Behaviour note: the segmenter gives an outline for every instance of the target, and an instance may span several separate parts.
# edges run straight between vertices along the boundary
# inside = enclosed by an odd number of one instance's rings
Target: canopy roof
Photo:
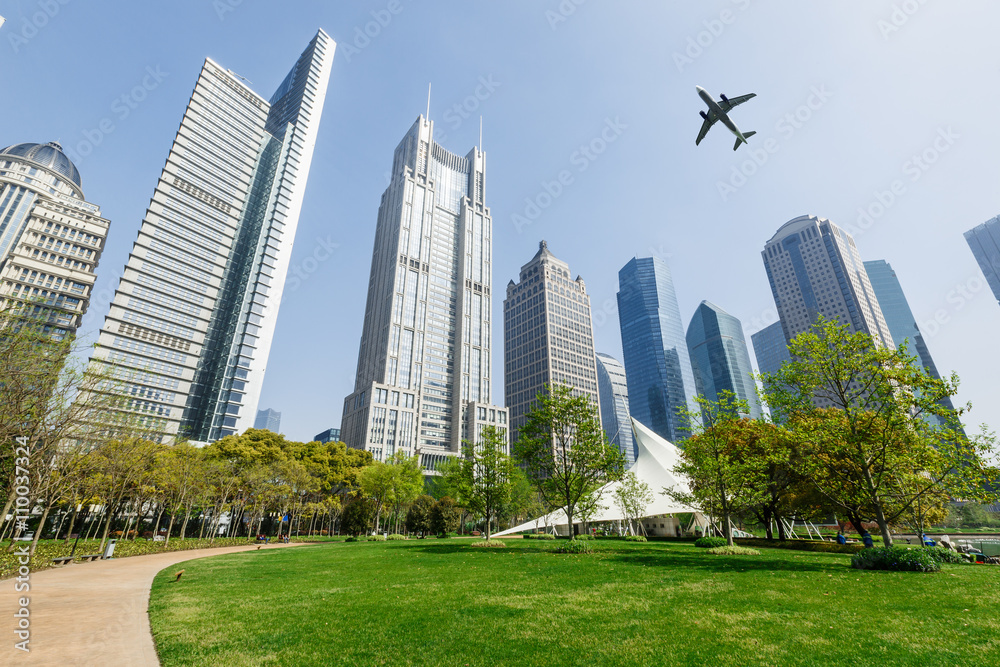
[[[648,484],[655,498],[647,507],[644,516],[654,516],[666,514],[694,512],[697,511],[662,494],[664,488],[687,492],[689,488],[687,480],[673,473],[673,469],[680,461],[680,449],[631,417],[632,428],[638,452],[637,460],[629,469],[639,480]],[[622,482],[617,481],[606,484],[597,491],[601,508],[589,519],[590,523],[625,520],[624,515],[615,503],[614,494]],[[569,522],[564,508],[499,533],[494,536],[501,536],[534,529],[538,526],[565,526]],[[574,523],[583,523],[578,517],[574,517]]]

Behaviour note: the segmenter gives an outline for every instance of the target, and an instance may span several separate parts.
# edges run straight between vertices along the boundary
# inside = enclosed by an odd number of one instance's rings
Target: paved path
[[[159,665],[151,634],[147,611],[151,584],[155,575],[162,569],[187,560],[257,549],[256,545],[192,550],[77,564],[31,573],[29,594],[15,592],[16,579],[0,580],[0,665],[15,665],[139,667]],[[30,597],[30,654],[14,648],[15,613],[18,609],[18,599],[23,596]],[[295,544],[265,545],[263,549],[300,546]]]

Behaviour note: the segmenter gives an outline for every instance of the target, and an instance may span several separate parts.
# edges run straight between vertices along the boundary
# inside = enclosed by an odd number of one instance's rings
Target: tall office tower
[[[79,172],[56,142],[46,144],[24,143],[10,146],[0,151],[0,310],[28,300],[37,301],[34,310],[47,318],[49,331],[54,338],[61,339],[76,332],[87,309],[95,280],[95,272],[109,227],[109,221],[101,217],[99,207],[85,201]]]
[[[916,362],[933,378],[941,378],[924,339],[911,310],[898,279],[890,264],[883,260],[875,260],[863,262],[894,342],[898,345],[906,344],[906,354],[916,358]],[[945,398],[940,404],[954,412],[955,408],[950,398]],[[940,424],[940,420],[932,415],[929,423]]]
[[[758,370],[762,374],[777,372],[783,364],[791,359],[788,349],[788,345],[780,320],[751,335],[752,344],[757,363]]]
[[[345,399],[341,435],[349,446],[370,451],[376,460],[385,460],[398,451],[410,456],[419,452],[423,467],[433,470],[446,456],[458,455],[470,421],[477,421],[477,407],[488,406],[505,429],[507,411],[491,405],[491,344],[492,220],[485,199],[485,155],[476,147],[463,157],[451,153],[433,141],[433,123],[420,115],[395,150],[390,184],[381,197],[354,392]]]
[[[534,258],[520,268],[519,282],[509,281],[504,305],[505,365],[505,400],[510,413],[512,433],[514,441],[538,395],[553,385],[564,385],[571,388],[573,395],[587,396],[599,411],[599,401],[590,302],[584,281],[579,276],[573,281],[567,263],[554,257],[543,239]]]
[[[125,387],[129,410],[137,414],[147,427],[165,430],[169,439],[180,432],[193,440],[209,441],[244,430],[253,425],[326,92],[336,44],[320,29],[269,101],[252,91],[240,77],[209,59],[204,63],[101,332],[94,360],[113,364]]]
[[[720,392],[729,391],[738,399],[746,402],[750,410],[743,415],[757,420],[763,416],[753,377],[753,371],[740,320],[707,301],[702,301],[696,310],[688,327],[686,337],[698,394],[711,401],[718,401]]]
[[[661,258],[632,258],[619,272],[619,290],[617,297],[624,361],[627,377],[631,415],[659,435],[673,442],[678,442],[691,435],[691,425],[682,410],[697,411],[695,382],[671,273],[668,266]]]
[[[627,466],[632,466],[637,456],[637,450],[631,425],[626,374],[624,366],[615,358],[607,354],[596,353],[596,366],[602,425],[609,441],[621,450],[627,461]]]
[[[893,346],[893,340],[853,239],[849,234],[828,220],[811,216],[800,216],[783,225],[766,244],[762,255],[782,327],[787,341],[810,328],[819,316],[851,326],[853,331],[867,333],[880,345]]]
[[[964,235],[995,297],[1000,301],[1000,215],[968,231]]]
[[[254,425],[254,429],[266,429],[275,433],[280,433],[280,427],[281,413],[269,408],[262,410],[258,410]]]

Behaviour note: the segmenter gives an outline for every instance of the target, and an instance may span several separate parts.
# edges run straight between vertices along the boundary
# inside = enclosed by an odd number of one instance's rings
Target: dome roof
[[[61,145],[56,142],[50,142],[45,144],[29,143],[16,144],[0,150],[0,155],[9,155],[24,158],[42,166],[57,174],[61,175],[82,190],[81,175],[73,163],[63,152]]]

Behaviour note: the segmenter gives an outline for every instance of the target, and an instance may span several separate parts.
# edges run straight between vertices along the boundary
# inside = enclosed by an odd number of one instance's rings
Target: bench
[[[81,562],[94,561],[98,560],[102,558],[102,554],[90,554],[88,555],[82,555],[77,558],[81,558]]]
[[[65,565],[70,563],[74,560],[74,556],[66,556],[64,557],[53,558],[52,561],[55,565],[60,566]]]

